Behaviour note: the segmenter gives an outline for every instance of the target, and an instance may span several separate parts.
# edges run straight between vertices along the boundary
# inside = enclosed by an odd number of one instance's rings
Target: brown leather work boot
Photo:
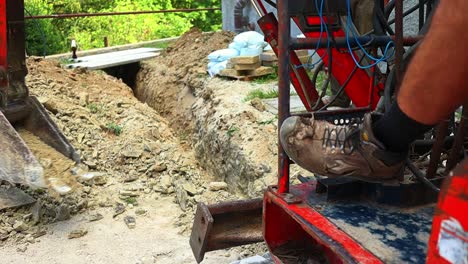
[[[384,146],[375,137],[371,128],[372,120],[371,114],[366,114],[363,123],[359,128],[355,127],[334,125],[326,121],[318,120],[311,118],[291,117],[285,120],[280,131],[280,139],[283,147],[290,158],[298,165],[314,173],[324,176],[334,177],[343,176],[348,176],[370,182],[379,182],[395,180],[401,176],[404,170],[404,163],[407,153],[395,153],[386,151]]]

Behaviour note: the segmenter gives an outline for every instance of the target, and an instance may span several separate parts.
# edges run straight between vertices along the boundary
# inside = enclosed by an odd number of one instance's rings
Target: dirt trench
[[[221,32],[203,34],[195,28],[185,34],[160,57],[142,64],[134,90],[135,95],[140,101],[145,102],[168,120],[170,125],[177,133],[178,137],[184,139],[194,151],[197,162],[208,172],[218,180],[228,182],[229,190],[241,196],[260,197],[266,186],[275,183],[277,142],[276,136],[277,118],[257,105],[254,107],[250,102],[245,100],[249,92],[257,89],[270,90],[275,87],[276,83],[259,84],[208,77],[206,70],[208,62],[207,55],[216,50],[226,48],[233,38],[233,33]]]

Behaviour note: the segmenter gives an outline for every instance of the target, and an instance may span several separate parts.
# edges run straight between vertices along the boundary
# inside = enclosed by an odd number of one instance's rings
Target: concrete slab
[[[65,67],[70,69],[77,68],[85,68],[91,70],[96,70],[108,68],[138,62],[144,60],[153,58],[159,55],[162,49],[152,48],[137,48],[139,49],[134,49],[122,51],[112,52],[96,55],[82,57],[74,61],[74,63],[66,65]]]
[[[302,103],[302,102],[299,97],[300,96],[291,96],[290,98],[290,102],[291,112],[301,112],[306,111],[306,109]],[[278,114],[278,101],[277,97],[272,99],[264,99],[263,101],[266,107],[267,111],[273,114]]]

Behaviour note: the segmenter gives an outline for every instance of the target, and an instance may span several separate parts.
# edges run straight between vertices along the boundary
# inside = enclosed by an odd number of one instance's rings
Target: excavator
[[[15,0],[0,0],[0,147],[0,180],[33,188],[46,188],[49,184],[44,176],[44,170],[40,163],[18,132],[19,129],[25,129],[56,150],[74,162],[79,163],[80,157],[51,118],[38,99],[30,95],[24,79],[27,74],[25,47],[25,35],[24,2]],[[1,207],[11,204],[15,205],[15,198],[24,197],[24,193],[18,196],[19,188],[15,191],[0,189],[0,203]]]
[[[298,175],[299,184],[291,185],[290,167],[295,166],[278,143],[277,184],[267,187],[262,198],[209,204],[198,203],[190,240],[196,262],[202,262],[206,252],[264,241],[275,264],[299,263],[468,263],[468,162],[465,158],[468,139],[466,123],[468,108],[467,104],[412,145],[406,164],[404,178],[397,183],[370,183],[348,178],[329,178],[324,175]],[[340,0],[251,0],[249,4],[256,10],[259,16],[257,23],[278,57],[278,110],[279,128],[288,116],[312,117],[335,124],[358,126],[362,122],[364,113],[374,111],[383,113],[392,104],[408,63],[427,31],[438,2],[434,0],[405,1],[401,0],[385,0],[365,1],[368,5],[355,10],[350,4],[360,1]],[[371,9],[371,26],[370,31],[358,32],[355,17],[360,12],[366,14]],[[312,50],[321,58],[318,62],[302,64],[294,51],[301,49]],[[291,84],[307,111],[292,113],[289,105]],[[418,34],[408,35],[403,31],[408,16],[413,16],[416,21]],[[332,109],[333,103],[344,94],[351,100],[352,105]],[[295,23],[305,37],[291,37],[291,27]],[[332,82],[338,83],[338,89],[332,91],[332,99],[324,100]],[[319,85],[318,74],[325,74],[325,81]],[[307,69],[313,67],[314,73],[309,75]]]

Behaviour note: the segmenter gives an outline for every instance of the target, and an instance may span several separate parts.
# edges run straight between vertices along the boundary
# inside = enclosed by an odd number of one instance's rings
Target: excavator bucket
[[[80,160],[78,155],[74,149],[61,132],[42,106],[35,97],[29,97],[23,102],[9,105],[7,109],[0,111],[0,145],[4,147],[0,153],[0,180],[16,183],[35,188],[45,188],[46,184],[43,173],[43,169],[27,145],[18,133],[14,127],[27,130],[39,138],[45,143],[55,149],[66,157],[78,163]]]
[[[263,241],[262,230],[262,215],[263,199],[252,199],[250,200],[244,200],[220,203],[211,205],[207,205],[203,203],[198,204],[190,238],[190,244],[194,255],[198,263],[202,261],[206,252],[234,247]]]

